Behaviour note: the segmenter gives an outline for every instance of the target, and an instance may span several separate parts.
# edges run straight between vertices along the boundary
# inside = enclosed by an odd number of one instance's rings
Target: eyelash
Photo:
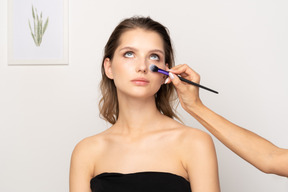
[[[129,51],[124,53],[124,57],[127,57],[127,54],[135,54],[133,52]],[[130,58],[129,55],[128,58]]]
[[[128,51],[124,53],[124,57],[129,58],[134,57],[134,54],[132,51]],[[157,59],[152,59],[152,60],[156,61],[160,61],[161,58],[160,57],[158,54],[151,54],[149,58],[151,59],[152,58],[150,57],[155,57],[156,55]],[[132,54],[133,56],[127,56],[127,54]]]
[[[155,54],[151,54],[150,58],[152,56],[156,56],[157,57],[156,61],[157,59],[159,62],[160,58],[159,55]],[[153,60],[155,60],[154,58]]]

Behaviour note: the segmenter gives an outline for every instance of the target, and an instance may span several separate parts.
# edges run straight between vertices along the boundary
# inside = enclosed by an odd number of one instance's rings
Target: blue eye
[[[126,52],[124,55],[124,56],[129,58],[134,57],[134,56],[133,52]]]
[[[160,60],[159,56],[156,54],[152,54],[150,57],[150,59],[155,60]]]

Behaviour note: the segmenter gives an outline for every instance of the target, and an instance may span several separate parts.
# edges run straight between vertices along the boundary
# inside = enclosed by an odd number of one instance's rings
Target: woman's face
[[[132,30],[127,31],[120,36],[119,45],[115,51],[114,55],[112,60],[106,58],[104,63],[106,75],[111,79],[113,79],[117,90],[118,98],[122,94],[129,96],[138,97],[149,97],[153,96],[157,92],[164,81],[165,76],[162,74],[149,71],[149,67],[152,63],[160,68],[165,69],[165,65],[164,44],[162,39],[158,33],[137,28]]]

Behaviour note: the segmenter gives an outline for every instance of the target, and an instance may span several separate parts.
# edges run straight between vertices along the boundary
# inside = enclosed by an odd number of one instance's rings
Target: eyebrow
[[[150,50],[150,52],[158,52],[162,54],[163,55],[165,55],[163,51],[158,49],[152,49],[154,50]]]
[[[132,50],[137,51],[137,49],[133,47],[127,46],[128,47],[124,47],[119,50],[119,51],[128,50]],[[153,50],[149,50],[149,52],[157,52],[163,54],[161,55],[165,55],[163,51],[159,49],[151,49]]]
[[[126,46],[128,47],[124,47],[118,50],[120,51],[127,50],[127,49],[132,50],[138,50],[132,47]]]

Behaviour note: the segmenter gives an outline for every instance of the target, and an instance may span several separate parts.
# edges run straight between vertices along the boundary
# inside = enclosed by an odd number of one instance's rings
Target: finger
[[[171,72],[178,74],[185,73],[190,74],[194,72],[195,74],[196,72],[191,69],[187,64],[181,64],[179,65],[178,65],[170,69]]]
[[[170,69],[169,69],[167,65],[166,70],[170,71],[174,73],[177,72],[177,74],[181,73],[185,71],[185,68],[189,68],[189,66],[185,64],[180,64],[176,66],[175,66]]]
[[[175,68],[172,68],[170,71],[175,74],[181,75],[182,77],[191,76],[193,75],[193,72],[188,70],[191,69],[186,65],[180,65]]]
[[[170,69],[170,73],[171,72],[175,74],[178,74],[187,79],[192,81],[200,83],[198,82],[200,82],[200,78],[199,74],[192,69],[186,64],[180,64],[182,65],[178,65]]]

